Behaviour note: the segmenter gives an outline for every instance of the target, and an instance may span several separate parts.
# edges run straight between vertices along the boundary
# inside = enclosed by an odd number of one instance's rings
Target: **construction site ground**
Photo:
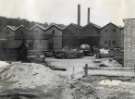
[[[1,64],[0,71],[0,99],[16,99],[8,97],[10,96],[12,97],[17,94],[21,98],[16,98],[19,99],[135,99],[135,86],[134,71],[134,67],[128,68],[130,67],[122,67],[119,63],[114,60],[111,60],[107,58],[101,59],[95,59],[95,57],[83,57],[85,58],[73,59],[64,59],[46,58],[47,63],[51,66],[53,66],[57,68],[64,68],[67,70],[65,71],[51,70],[48,66],[40,64],[32,63],[25,63],[17,62],[7,65],[9,64]],[[86,77],[84,74],[84,68],[85,64],[88,64],[89,70],[88,69],[88,74]]]

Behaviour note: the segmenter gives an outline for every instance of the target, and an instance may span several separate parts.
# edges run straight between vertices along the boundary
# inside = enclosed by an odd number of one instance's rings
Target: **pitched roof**
[[[62,29],[65,29],[67,27],[65,25],[61,24],[57,24],[58,27]]]
[[[17,28],[14,26],[7,25],[6,28],[7,28],[13,31],[16,31]]]
[[[13,26],[8,26],[4,27],[0,33],[0,39],[2,39],[2,40],[7,38],[8,37],[13,37],[15,32],[15,27]]]
[[[53,27],[57,28],[59,30],[64,30],[65,28],[66,27],[61,25],[55,24],[53,24],[49,26],[44,30],[47,31]]]
[[[76,24],[71,23],[71,24],[68,25],[64,30],[65,33],[69,33],[67,34],[71,33],[69,34],[78,38],[79,37],[79,33],[82,28],[82,27]],[[65,31],[66,31],[67,32],[65,32]]]
[[[72,23],[68,26],[73,26],[75,28],[81,29],[83,27],[76,24]]]
[[[81,35],[86,37],[87,36],[99,36],[100,31],[101,27],[93,23],[90,23],[86,25],[81,29],[80,34]]]
[[[16,31],[24,26],[22,26],[22,25],[18,27],[14,26],[7,25],[3,30],[1,34],[0,35],[0,47],[3,48],[17,48],[21,46],[22,42],[22,40],[15,40],[16,38]],[[8,29],[12,31],[13,32],[7,33],[6,29],[7,30]],[[8,40],[11,39],[13,40]]]
[[[118,26],[115,24],[111,22],[102,27],[102,29],[103,29],[111,25],[117,28],[121,28],[122,27]]]
[[[24,25],[19,25],[21,26],[16,27],[16,31],[20,29],[20,28],[24,28]]]
[[[37,27],[44,31],[47,29],[41,25],[37,24],[36,24],[34,25],[29,29],[31,30],[35,29]]]
[[[55,26],[61,29],[65,29],[67,27],[63,24],[52,24],[47,27],[54,26]]]
[[[7,25],[6,28],[8,28],[13,31],[16,31],[21,28],[25,26],[22,25],[18,26],[19,27],[15,26]]]
[[[81,26],[71,23],[71,24],[67,26],[64,30],[68,29],[69,30],[74,33],[77,32],[78,32],[83,28]]]
[[[86,27],[90,25],[92,25],[98,29],[102,29],[100,28],[102,27],[94,23],[90,22],[90,23],[83,27]]]

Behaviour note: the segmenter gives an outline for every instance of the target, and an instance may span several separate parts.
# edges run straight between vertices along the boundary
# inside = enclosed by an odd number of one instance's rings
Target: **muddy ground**
[[[99,61],[104,62],[110,66],[109,68],[113,66],[114,67],[122,67],[114,61],[109,63],[106,59],[97,60],[93,57],[85,57],[87,58],[79,59],[69,59],[65,60],[53,59],[47,59],[47,61],[50,65],[62,68],[66,68],[67,71],[60,71],[52,70],[44,65],[32,63],[14,63],[6,68],[6,69],[0,71],[0,99],[135,99],[135,85],[134,81],[135,81],[133,76],[129,77],[124,76],[105,76],[101,75],[91,76],[84,77],[83,66],[88,63],[89,67],[99,67],[97,66],[101,63],[100,62],[96,62],[94,61]]]

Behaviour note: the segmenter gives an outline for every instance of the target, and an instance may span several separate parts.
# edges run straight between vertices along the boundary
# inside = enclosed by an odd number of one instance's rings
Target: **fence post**
[[[74,75],[75,69],[73,65],[73,70],[71,75],[71,79],[74,79]]]
[[[84,77],[88,76],[88,64],[85,64],[84,71]]]
[[[135,63],[134,65],[134,74],[135,72]]]

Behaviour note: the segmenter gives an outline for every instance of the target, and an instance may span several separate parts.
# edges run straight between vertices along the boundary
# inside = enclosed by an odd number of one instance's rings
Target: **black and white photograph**
[[[135,0],[0,0],[0,99],[135,99],[135,9]]]

